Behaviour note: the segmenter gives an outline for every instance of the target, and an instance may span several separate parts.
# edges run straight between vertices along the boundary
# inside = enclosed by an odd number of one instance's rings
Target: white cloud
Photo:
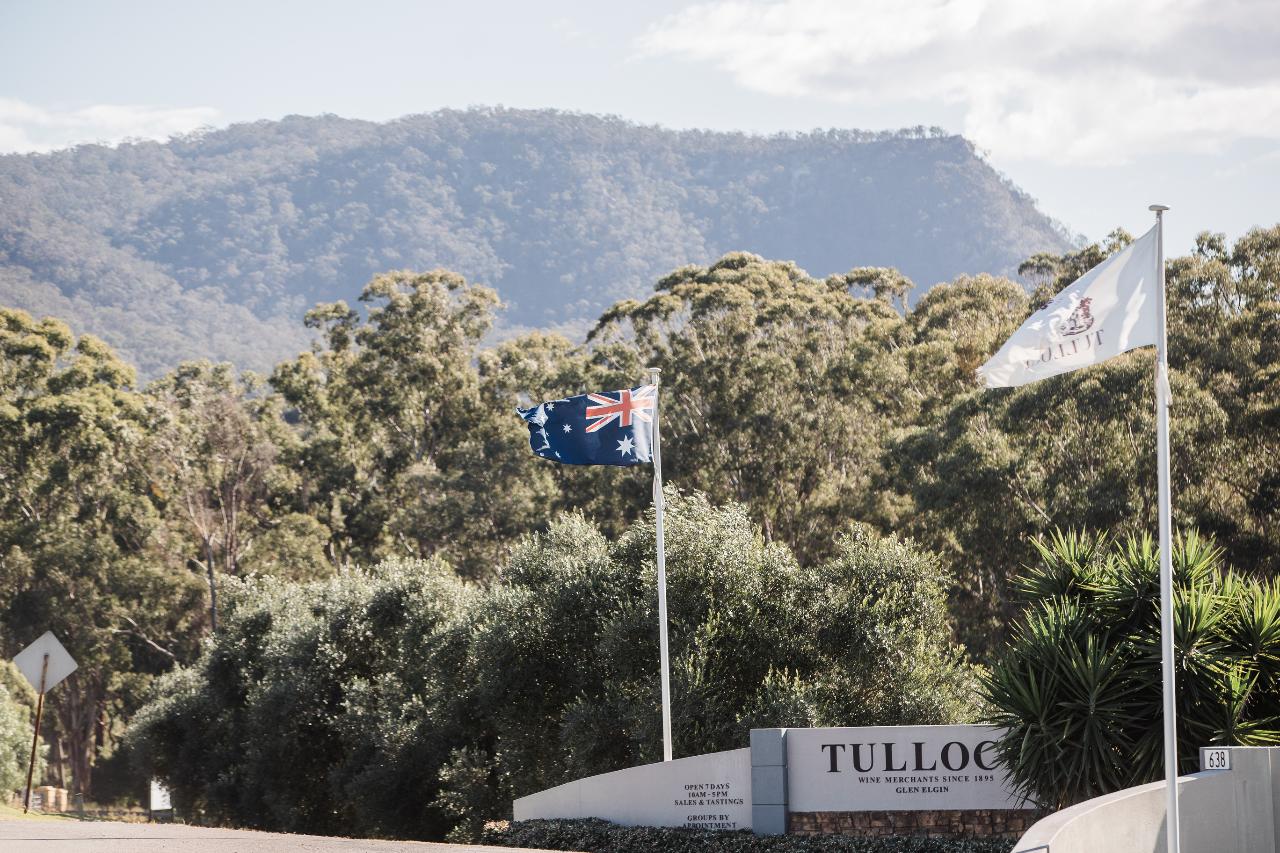
[[[820,98],[865,105],[930,104],[958,107],[964,115],[962,132],[998,156],[1063,164],[1104,165],[1123,163],[1151,151],[1213,152],[1242,137],[1280,140],[1280,18],[1273,0],[1086,0],[1047,2],[1027,0],[782,0],[778,2],[719,0],[690,7],[656,22],[636,43],[641,56],[667,56],[715,65],[745,88],[778,96]]]
[[[551,29],[566,42],[573,42],[581,40],[587,36],[586,31],[578,27],[573,20],[567,17],[561,17],[551,22]]]
[[[19,100],[0,97],[0,153],[29,152],[45,152],[82,143],[98,143],[115,144],[127,139],[164,139],[214,123],[219,118],[219,111],[210,107],[170,108],[130,105],[96,105],[73,110],[57,111],[40,108]]]

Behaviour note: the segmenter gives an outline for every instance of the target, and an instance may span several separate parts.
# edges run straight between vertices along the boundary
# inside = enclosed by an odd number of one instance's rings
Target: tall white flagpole
[[[1164,263],[1163,256],[1163,212],[1169,208],[1155,203],[1148,208],[1155,213],[1157,222],[1157,276],[1159,297],[1157,358],[1155,379],[1156,395],[1159,541],[1160,565],[1164,748],[1167,795],[1166,824],[1167,850],[1171,853],[1180,853],[1180,829],[1177,785],[1178,769],[1176,730],[1174,638],[1174,598],[1172,570],[1171,517],[1168,408],[1171,401],[1167,362],[1167,330]]]
[[[673,760],[670,691],[665,555],[664,514],[664,498],[661,468],[659,418],[660,396],[658,392],[660,369],[650,367],[650,383],[655,386],[655,400],[653,418],[652,459],[654,472],[653,495],[656,517],[656,543],[660,632],[661,687],[664,761]]]

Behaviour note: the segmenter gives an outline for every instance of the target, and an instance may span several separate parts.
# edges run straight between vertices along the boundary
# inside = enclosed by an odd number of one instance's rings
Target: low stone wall
[[[1018,839],[1041,817],[1041,813],[1028,810],[1002,810],[881,811],[843,812],[791,812],[788,817],[788,833],[799,835],[841,835],[867,837],[896,835],[901,836],[953,837],[964,836]]]

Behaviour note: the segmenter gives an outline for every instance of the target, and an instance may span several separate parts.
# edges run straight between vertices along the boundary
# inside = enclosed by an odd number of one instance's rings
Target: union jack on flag
[[[657,387],[652,384],[612,392],[590,393],[546,402],[527,409],[518,408],[517,412],[527,423],[530,430],[530,447],[536,454],[566,464],[597,464],[627,466],[651,462],[653,424],[657,409]]]
[[[598,431],[617,420],[620,427],[631,427],[633,418],[647,423],[651,421],[650,413],[656,404],[656,386],[648,385],[637,389],[612,392],[618,395],[618,399],[614,399],[607,394],[590,393],[586,395],[596,406],[588,406],[585,413],[587,420],[592,421],[585,431],[589,433]]]

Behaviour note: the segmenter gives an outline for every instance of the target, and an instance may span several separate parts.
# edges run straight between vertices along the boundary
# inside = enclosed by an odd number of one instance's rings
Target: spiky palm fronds
[[[1018,791],[1042,805],[1058,807],[1161,777],[1163,770],[1161,695],[1159,552],[1149,535],[1117,541],[1083,531],[1058,532],[1035,543],[1039,561],[1025,571],[1018,587],[1029,605],[986,681],[986,698],[996,710],[991,721],[1007,729],[999,749]],[[1189,531],[1176,539],[1173,549],[1175,649],[1180,766],[1192,770],[1202,744],[1280,744],[1280,588],[1240,576],[1223,566],[1221,551],[1206,538]]]

